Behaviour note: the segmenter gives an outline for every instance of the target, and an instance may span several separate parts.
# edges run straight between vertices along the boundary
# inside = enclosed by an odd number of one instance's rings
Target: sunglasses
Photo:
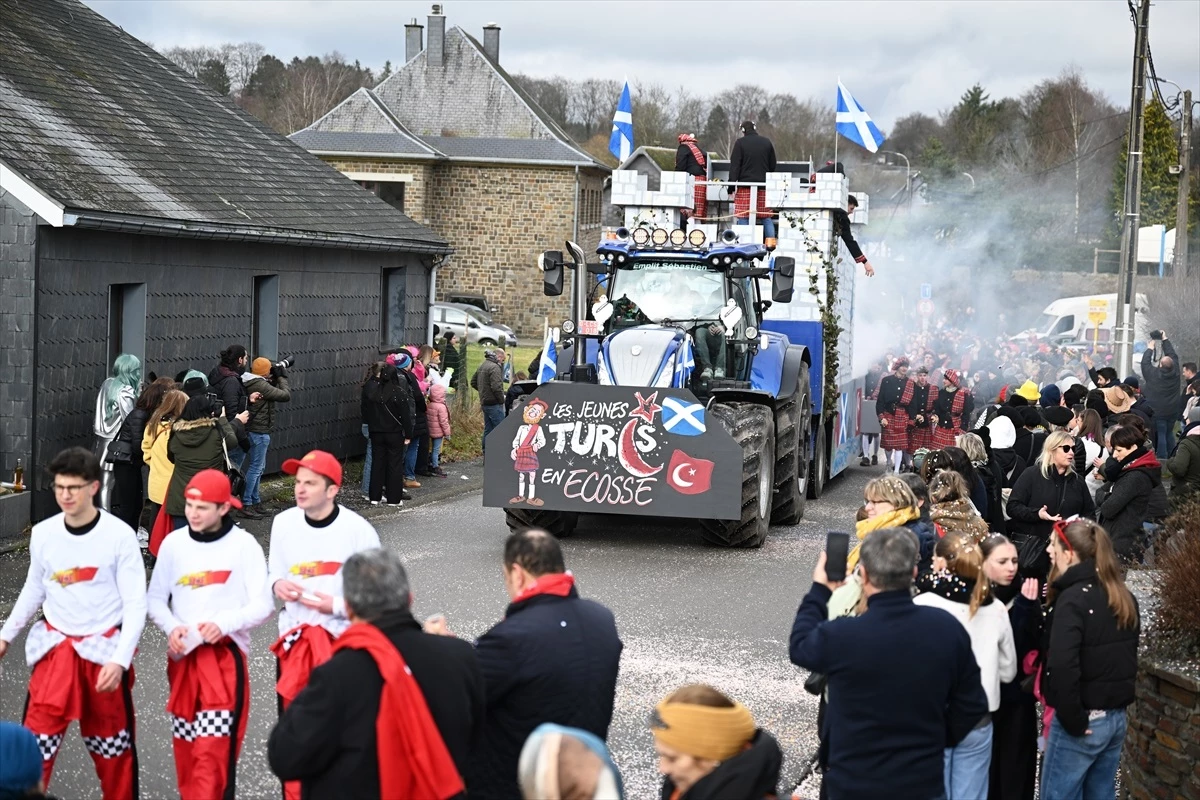
[[[1074,451],[1074,445],[1061,445],[1059,449],[1060,449],[1065,453],[1069,453]]]

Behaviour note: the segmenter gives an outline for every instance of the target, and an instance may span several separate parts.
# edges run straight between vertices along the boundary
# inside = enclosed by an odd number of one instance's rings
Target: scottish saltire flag
[[[666,432],[687,436],[697,436],[703,434],[706,430],[704,406],[698,403],[693,403],[674,397],[665,397],[662,401],[662,424]]]
[[[839,80],[836,109],[836,129],[838,133],[873,153],[877,152],[884,141],[885,137],[862,107],[852,96]]]
[[[542,353],[540,359],[537,381],[539,385],[555,379],[557,372],[557,349],[553,329],[548,329]]]
[[[685,336],[676,357],[675,366],[675,373],[673,387],[682,388],[687,386],[695,366],[691,336]]]
[[[610,152],[622,163],[629,157],[634,148],[633,141],[632,108],[628,82],[626,82],[620,96],[613,120],[613,124],[609,147]]]

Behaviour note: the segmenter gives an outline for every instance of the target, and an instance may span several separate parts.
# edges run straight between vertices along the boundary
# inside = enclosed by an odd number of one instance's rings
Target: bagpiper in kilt
[[[880,382],[877,409],[881,424],[881,447],[888,451],[903,451],[908,445],[908,425],[909,421],[907,406],[912,400],[913,382],[907,378],[908,360],[902,357],[896,360],[893,366],[893,374],[884,377]]]

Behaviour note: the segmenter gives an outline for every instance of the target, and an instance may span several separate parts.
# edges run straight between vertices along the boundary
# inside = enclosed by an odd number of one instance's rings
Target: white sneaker
[[[150,539],[150,533],[143,527],[139,527],[136,534],[138,542],[140,547],[144,548],[148,547]]]
[[[380,505],[380,501],[371,500],[370,503],[372,506],[376,506]]]

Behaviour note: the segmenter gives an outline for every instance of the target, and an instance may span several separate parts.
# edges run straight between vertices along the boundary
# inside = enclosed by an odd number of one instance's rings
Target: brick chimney
[[[431,67],[440,67],[444,65],[445,25],[446,20],[443,14],[441,4],[433,4],[431,13],[428,17],[428,23],[429,33],[427,51],[427,64]]]
[[[409,24],[405,25],[405,62],[410,61],[423,50],[423,36],[424,26],[419,25],[416,18],[412,18]]]
[[[500,27],[497,23],[488,23],[483,27],[484,37],[484,50],[487,57],[497,64],[499,63]]]

